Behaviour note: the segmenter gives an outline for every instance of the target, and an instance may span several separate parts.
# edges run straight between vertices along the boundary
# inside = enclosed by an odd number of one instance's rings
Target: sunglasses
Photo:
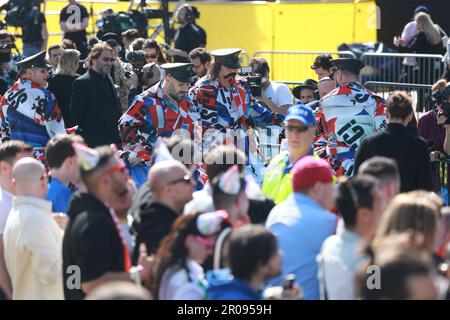
[[[209,249],[214,249],[214,240],[208,239],[198,235],[196,237],[195,235],[195,240],[200,243],[204,245]]]
[[[191,175],[187,174],[185,175],[181,178],[168,183],[169,185],[176,184],[182,182],[189,184],[191,184],[192,180],[192,179]]]
[[[290,132],[302,133],[307,131],[312,126],[301,126],[285,125],[286,130]]]
[[[105,57],[102,59],[104,62],[114,62],[115,60],[115,58],[111,58]]]
[[[150,55],[146,54],[146,58],[150,58],[154,59],[157,58],[158,55],[155,54],[153,55],[154,54]]]

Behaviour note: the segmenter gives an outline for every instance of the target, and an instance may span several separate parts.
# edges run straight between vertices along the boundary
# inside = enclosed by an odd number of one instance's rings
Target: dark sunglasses
[[[168,183],[169,185],[176,184],[181,182],[188,183],[190,184],[192,180],[192,179],[191,175],[187,174],[185,175],[181,178]]]
[[[157,54],[151,55],[146,54],[146,58],[150,58],[154,59],[158,57],[158,55]]]
[[[115,60],[115,58],[111,58],[105,57],[103,59],[104,62],[114,62]]]
[[[297,133],[300,133],[305,132],[310,128],[312,127],[308,126],[298,126],[286,125],[284,126],[286,130],[291,132],[294,131]]]

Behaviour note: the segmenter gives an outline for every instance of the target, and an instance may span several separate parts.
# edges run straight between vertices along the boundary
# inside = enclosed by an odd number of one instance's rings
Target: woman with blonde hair
[[[433,255],[435,249],[440,219],[440,209],[437,204],[437,202],[425,193],[419,194],[416,192],[397,195],[392,201],[383,215],[373,240],[372,245],[375,249],[383,242],[385,238],[393,234],[408,232],[421,235],[424,239],[423,244],[423,248]]]
[[[444,54],[445,50],[441,40],[441,33],[439,28],[433,22],[428,14],[421,12],[423,13],[418,13],[415,17],[417,33],[411,42],[407,46],[402,42],[395,44],[399,45],[399,52],[408,52],[424,54]]]
[[[74,49],[63,50],[59,63],[54,74],[48,80],[49,85],[48,88],[55,96],[58,102],[59,107],[60,107],[66,128],[75,126],[76,124],[72,118],[69,110],[72,92],[72,85],[75,79],[80,76],[76,73],[79,67],[80,57],[80,52]]]

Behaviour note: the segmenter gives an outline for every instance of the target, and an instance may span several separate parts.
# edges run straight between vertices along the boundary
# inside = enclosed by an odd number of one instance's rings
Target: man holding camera
[[[176,129],[181,134],[192,134],[197,117],[193,106],[187,96],[188,91],[191,80],[192,64],[186,63],[168,63],[161,66],[165,72],[165,76],[164,80],[158,83],[135,98],[127,112],[120,118],[119,127],[123,148],[122,157],[129,160],[133,164],[137,164],[143,161],[150,161],[153,149],[156,144],[158,136],[167,137],[171,136]]]
[[[331,61],[334,71],[331,78],[337,82],[338,88],[327,95],[320,102],[320,109],[317,116],[319,122],[317,126],[323,130],[315,139],[322,142],[315,148],[317,153],[327,159],[335,171],[337,176],[352,176],[354,169],[354,161],[356,152],[360,145],[363,138],[372,134],[377,131],[381,131],[386,127],[385,108],[385,104],[384,100],[363,87],[358,82],[360,70],[364,67],[364,63],[357,59],[350,58],[332,59]]]
[[[293,97],[288,87],[284,83],[280,83],[272,81],[270,81],[270,69],[268,63],[265,58],[259,57],[255,57],[251,59],[250,65],[252,69],[252,75],[254,76],[258,75],[261,76],[261,86],[260,95],[255,97],[257,99],[274,112],[282,114],[285,114],[290,106],[292,106],[293,102]]]
[[[44,160],[44,149],[49,139],[57,134],[65,134],[66,132],[62,115],[54,95],[46,89],[47,84],[48,72],[51,67],[45,60],[46,51],[24,59],[18,63],[20,78],[5,94],[1,100],[0,121],[1,138],[2,142],[10,140],[21,140],[33,146],[35,150],[35,157],[40,160]]]
[[[249,169],[258,179],[262,178],[256,168],[259,151],[253,132],[249,129],[256,126],[263,127],[270,125],[280,125],[284,119],[283,115],[272,112],[256,101],[252,95],[247,80],[236,74],[241,67],[239,56],[241,49],[219,49],[211,52],[214,60],[207,78],[193,88],[190,93],[200,114],[205,139],[203,143],[203,154],[207,154],[208,150],[218,145],[226,143],[233,143],[246,152],[247,158],[252,165]]]

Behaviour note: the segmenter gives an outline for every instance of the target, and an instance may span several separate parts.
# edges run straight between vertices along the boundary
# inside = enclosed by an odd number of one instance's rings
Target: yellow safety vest
[[[288,160],[289,154],[290,152],[286,151],[281,153],[271,160],[269,164],[264,173],[264,178],[262,186],[262,193],[266,196],[272,199],[277,204],[283,201],[291,194],[293,190],[292,183],[292,176],[291,172],[284,174]],[[313,157],[319,157],[314,152]]]

